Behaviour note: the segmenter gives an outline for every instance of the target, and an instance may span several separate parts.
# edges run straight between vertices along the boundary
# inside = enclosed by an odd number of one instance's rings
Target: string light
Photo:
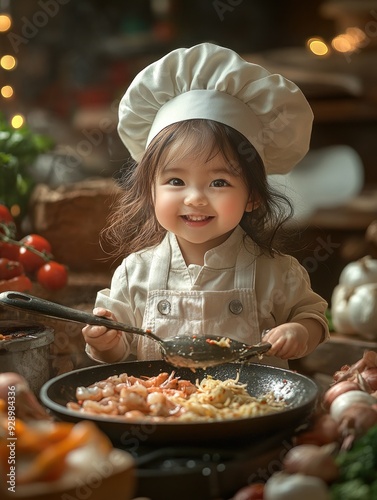
[[[344,33],[337,34],[331,41],[331,48],[336,52],[345,54],[354,52],[364,45],[367,36],[360,28],[354,27],[348,27]],[[309,51],[316,56],[327,56],[330,52],[330,46],[321,38],[317,37],[313,37],[307,40],[306,45]]]
[[[2,96],[3,97],[7,99],[7,98],[11,98],[13,96],[14,92],[13,87],[9,85],[6,85],[1,88],[0,92]]]
[[[17,114],[12,117],[11,122],[12,127],[16,129],[20,128],[25,123],[25,119],[22,114]]]
[[[21,212],[21,207],[17,204],[15,204],[10,207],[10,209],[11,215],[15,218],[19,216]]]
[[[9,30],[12,24],[12,20],[10,16],[7,14],[0,14],[0,32],[4,33],[5,32]]]
[[[314,37],[309,39],[306,43],[306,44],[308,48],[314,55],[319,56],[325,56],[329,54],[329,48],[325,42],[322,38]]]
[[[9,1],[5,0],[0,0],[0,36],[6,33],[12,26],[12,18],[9,12]],[[0,69],[7,71],[11,71],[15,69],[17,65],[17,59],[12,55],[2,53],[4,54],[0,54]],[[14,89],[8,82],[0,88],[0,96],[4,99],[9,99],[14,97]],[[25,122],[25,117],[17,112],[10,120],[11,125],[16,129],[20,128]],[[13,208],[17,213],[17,205]]]
[[[3,69],[8,70],[13,70],[16,66],[17,62],[15,57],[11,55],[5,55],[1,57],[0,61],[0,65]]]
[[[331,43],[333,48],[337,51],[343,53],[350,53],[355,51],[365,42],[366,38],[366,34],[360,29],[356,27],[351,27],[346,29],[346,32],[338,35],[334,37]]]
[[[353,51],[354,49],[354,45],[350,39],[344,34],[340,34],[342,35],[338,35],[332,40],[331,44],[334,50],[335,50],[342,53],[348,53]]]

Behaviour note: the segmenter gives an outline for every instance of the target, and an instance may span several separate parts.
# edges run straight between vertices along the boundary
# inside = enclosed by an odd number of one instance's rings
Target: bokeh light
[[[329,51],[329,48],[322,38],[310,38],[307,42],[306,44],[308,48],[314,55],[319,56],[324,56],[328,55]]]
[[[0,32],[5,32],[9,30],[12,24],[12,21],[10,16],[6,14],[0,14]]]
[[[332,40],[331,44],[334,49],[335,50],[342,53],[346,53],[351,52],[354,50],[354,46],[351,41],[346,35],[342,34],[337,36]]]
[[[10,98],[13,96],[14,92],[13,88],[9,85],[4,85],[0,90],[2,97],[6,98]]]
[[[15,68],[17,63],[16,58],[11,55],[5,55],[1,57],[0,61],[0,65],[3,69],[7,70],[11,70]]]
[[[21,207],[17,204],[15,204],[10,207],[10,209],[11,215],[15,218],[19,216],[21,212]]]
[[[19,114],[17,114],[12,117],[11,122],[12,127],[16,129],[21,128],[25,121],[25,118],[21,115]]]
[[[365,33],[360,29],[356,27],[347,28],[346,32],[334,37],[331,43],[332,47],[337,51],[343,53],[348,53],[356,51],[365,41],[367,37]]]

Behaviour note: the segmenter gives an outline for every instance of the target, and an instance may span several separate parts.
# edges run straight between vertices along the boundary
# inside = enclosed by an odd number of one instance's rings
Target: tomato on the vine
[[[34,272],[45,263],[48,259],[48,257],[51,253],[51,246],[49,242],[41,236],[36,234],[31,234],[24,237],[21,241],[22,244],[32,247],[38,251],[45,255],[45,258],[36,254],[29,250],[28,250],[26,246],[21,246],[19,249],[19,255],[18,259],[24,267],[25,271],[28,273]]]
[[[14,220],[12,215],[8,208],[4,205],[1,205],[0,203],[0,222],[5,224],[14,223]]]
[[[0,280],[0,292],[8,291],[12,291],[25,292],[32,290],[32,283],[30,279],[25,275],[23,274],[7,280]]]
[[[51,245],[48,240],[38,234],[30,234],[19,240],[16,239],[16,226],[12,215],[9,209],[0,203],[0,291],[14,290],[15,291],[29,291],[32,287],[32,282],[29,278],[36,279],[45,288],[51,290],[57,290],[64,287],[68,281],[68,272],[65,266],[53,260]]]
[[[68,279],[68,275],[67,270],[65,266],[55,261],[49,261],[39,268],[37,272],[37,280],[41,285],[47,289],[52,290],[58,290],[64,287],[67,283]]]
[[[16,245],[12,243],[3,241],[0,241],[0,257],[6,258],[12,261],[18,261],[19,259],[19,247]]]
[[[17,261],[13,261],[6,258],[0,258],[0,279],[3,280],[8,280],[17,276],[24,274],[24,269],[21,263]]]
[[[9,210],[5,205],[0,205],[0,235],[14,236],[16,229],[14,219]]]
[[[249,485],[242,488],[235,494],[234,499],[235,500],[263,500],[264,496],[264,484],[262,483],[253,483]]]

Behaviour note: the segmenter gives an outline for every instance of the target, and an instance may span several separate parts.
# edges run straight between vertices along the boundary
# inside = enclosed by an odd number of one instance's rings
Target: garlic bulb
[[[346,285],[339,285],[334,288],[331,300],[331,309],[332,321],[335,329],[338,333],[345,334],[356,334],[357,332],[351,321],[348,305],[349,300],[352,295],[354,288]]]
[[[356,287],[348,302],[347,313],[353,327],[355,331],[364,337],[372,339],[377,337],[377,282],[361,285]]]
[[[345,266],[340,275],[339,280],[339,284],[353,286],[353,287],[368,283],[377,283],[377,260],[368,255],[356,261],[352,262]]]
[[[341,334],[357,334],[368,339],[377,339],[377,259],[374,259],[370,256],[365,256],[357,261],[349,263],[342,271],[339,278],[339,284],[334,288],[331,300],[331,306],[332,320],[336,331]]]

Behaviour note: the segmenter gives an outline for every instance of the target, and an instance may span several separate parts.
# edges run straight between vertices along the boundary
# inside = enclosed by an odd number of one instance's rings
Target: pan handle
[[[141,329],[119,323],[108,318],[101,317],[96,315],[68,307],[52,302],[24,293],[12,291],[8,291],[0,293],[0,303],[6,306],[12,307],[33,313],[38,313],[50,317],[86,324],[104,326],[107,328],[145,335],[154,336]]]

